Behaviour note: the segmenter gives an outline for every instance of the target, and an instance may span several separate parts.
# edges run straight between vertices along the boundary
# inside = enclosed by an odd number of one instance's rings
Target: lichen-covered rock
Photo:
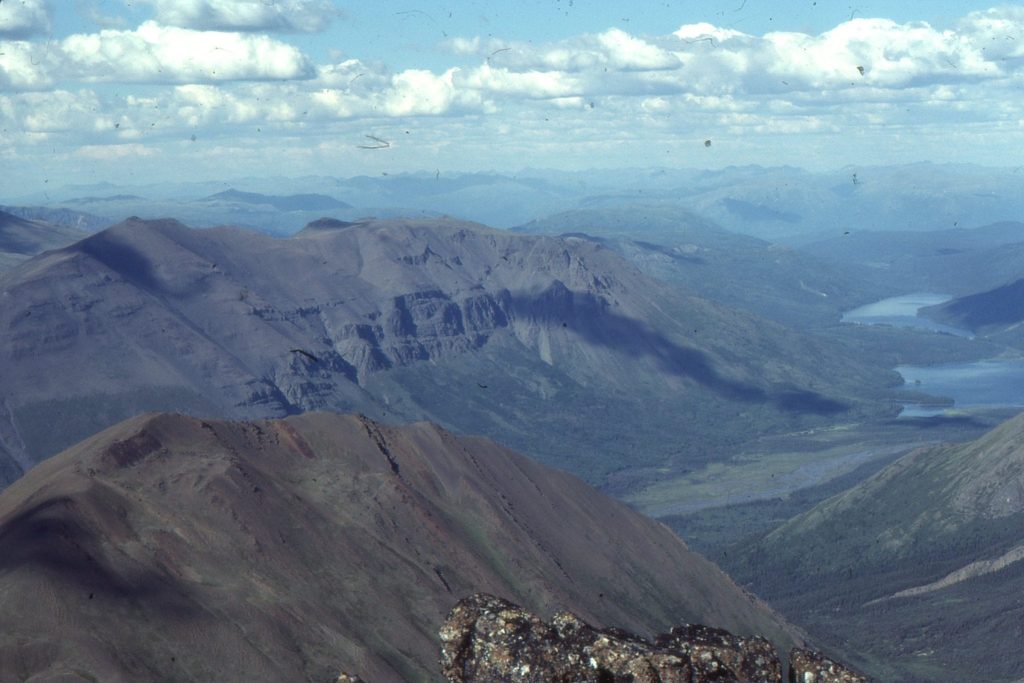
[[[337,679],[336,683],[364,683],[363,679],[356,675],[352,675],[344,672],[342,672]]]
[[[816,652],[795,647],[790,654],[790,683],[870,683],[868,678],[853,671],[841,664],[825,657]]]
[[[729,671],[742,683],[757,681],[782,681],[782,670],[775,647],[763,637],[738,637],[724,630],[700,625],[686,625],[673,628],[668,635],[659,636],[655,641],[656,646],[677,649],[689,655],[696,675],[713,676],[722,667]]]
[[[724,631],[698,626],[684,626],[658,638],[654,643],[617,629],[595,629],[569,613],[558,613],[548,625],[536,616],[500,598],[479,594],[460,601],[451,611],[440,632],[442,647],[441,663],[444,676],[452,683],[479,683],[495,681],[526,683],[557,681],[565,683],[603,683],[607,682],[668,683],[781,683],[781,667],[773,647],[762,638],[739,638]]]

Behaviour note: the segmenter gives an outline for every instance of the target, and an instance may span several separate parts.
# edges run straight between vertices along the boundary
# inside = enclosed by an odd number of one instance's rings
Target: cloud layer
[[[16,2],[7,1],[0,4],[0,38],[23,38],[44,33],[49,30],[50,26],[49,18],[43,0],[20,0]]]
[[[28,156],[41,143],[66,146],[77,159],[99,160],[154,153],[174,141],[217,140],[218,148],[240,150],[258,133],[261,145],[292,145],[295,157],[355,150],[366,135],[387,131],[396,138],[387,155],[424,168],[435,164],[431,154],[507,163],[585,164],[589,158],[636,164],[636,149],[646,149],[649,163],[680,162],[679,149],[704,151],[704,139],[716,138],[715,154],[733,154],[729,161],[776,159],[785,163],[824,154],[855,154],[872,144],[889,153],[911,138],[922,156],[949,145],[1007,146],[1024,140],[1024,8],[1007,7],[969,13],[949,29],[879,18],[854,18],[822,33],[776,32],[754,35],[705,23],[670,27],[661,35],[635,35],[616,27],[543,45],[478,36],[449,37],[441,46],[450,63],[448,68],[391,70],[386,64],[354,57],[317,65],[292,38],[270,37],[265,31],[322,31],[336,10],[321,0],[230,1],[226,0],[147,0],[154,16],[132,29],[107,29],[45,41],[31,38],[52,24],[41,1],[0,5],[0,113],[0,141],[9,147],[8,157]]]
[[[233,0],[143,0],[153,7],[157,21],[168,25],[206,31],[233,31],[254,32],[258,31],[315,32],[323,30],[339,12],[326,0]]]

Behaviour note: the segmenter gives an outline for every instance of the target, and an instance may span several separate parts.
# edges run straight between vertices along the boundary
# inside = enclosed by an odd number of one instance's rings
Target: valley
[[[0,0],[0,683],[403,683],[679,683],[1024,683],[1024,7],[987,0],[864,2],[434,2],[398,6],[369,0]]]
[[[1012,305],[996,320],[978,318],[979,300],[1011,301],[1013,289],[971,294],[1012,270],[1019,223],[979,227],[976,245],[961,232],[856,234],[849,251],[805,234],[789,244],[729,230],[690,207],[625,199],[593,201],[503,230],[416,210],[413,217],[359,218],[361,210],[325,193],[264,194],[226,190],[189,204],[198,212],[210,206],[243,224],[252,209],[265,212],[261,230],[232,226],[197,228],[172,219],[129,218],[89,234],[51,230],[52,240],[23,247],[0,275],[0,477],[17,492],[39,472],[90,448],[102,429],[133,430],[137,414],[155,411],[233,420],[217,430],[266,430],[264,420],[302,420],[318,411],[360,414],[382,431],[425,420],[462,435],[480,434],[581,479],[663,524],[806,632],[809,641],[886,681],[958,680],[951,660],[935,652],[952,637],[938,609],[952,595],[973,597],[972,619],[989,620],[992,601],[969,593],[982,583],[1006,596],[1022,540],[1012,530],[1018,511],[1012,493],[1005,514],[965,518],[938,548],[893,557],[863,553],[870,531],[849,535],[845,527],[879,525],[884,505],[852,502],[924,457],[1005,433],[1023,403]],[[351,652],[375,653],[355,667],[401,678],[424,670],[428,637],[414,654],[389,650],[394,633],[368,643],[353,633]],[[485,554],[516,600],[535,593],[508,569],[505,551],[478,546],[495,531],[465,527],[458,536],[478,544],[461,556]],[[145,433],[191,433],[194,418],[162,417],[142,428]],[[896,499],[886,526],[902,524],[902,503],[929,499],[925,488],[890,494]],[[96,670],[120,671],[137,665],[110,657],[95,661]],[[451,559],[434,559],[442,587],[452,587]],[[436,600],[430,618],[411,627],[418,633],[437,627],[443,603]],[[952,258],[963,275],[955,288],[939,286]],[[642,630],[655,608],[644,602],[641,617],[614,616]],[[282,217],[310,219],[300,231],[274,229]],[[46,220],[11,217],[8,225],[39,230]],[[756,629],[788,634],[789,622],[761,622]],[[81,221],[65,207],[53,207],[50,220]],[[141,196],[126,191],[110,201],[139,206]],[[819,570],[808,564],[806,552],[832,557]],[[996,251],[1002,255],[995,273],[982,264]],[[914,611],[897,617],[890,608],[911,603]],[[98,539],[116,532],[96,527]]]

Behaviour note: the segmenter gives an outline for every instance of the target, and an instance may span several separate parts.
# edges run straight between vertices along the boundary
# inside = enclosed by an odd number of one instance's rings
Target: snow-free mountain
[[[235,228],[193,230],[177,222],[132,219],[60,250],[43,254],[0,276],[0,436],[8,478],[103,427],[144,410],[174,410],[239,418],[274,417],[315,409],[358,410],[393,421],[428,418],[466,432],[486,434],[601,483],[613,472],[699,461],[760,432],[818,424],[838,414],[853,416],[880,409],[869,400],[895,379],[889,372],[864,366],[835,345],[747,313],[722,306],[651,279],[614,252],[588,240],[514,234],[456,220],[318,221],[286,240]]]

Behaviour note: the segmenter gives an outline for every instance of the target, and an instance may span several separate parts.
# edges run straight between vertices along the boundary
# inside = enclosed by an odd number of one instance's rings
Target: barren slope
[[[646,634],[687,620],[716,625],[740,634],[761,633],[786,647],[795,639],[793,630],[662,526],[605,497],[569,475],[554,471],[481,438],[458,438],[428,423],[395,429],[355,416],[312,413],[276,421],[223,422],[163,414],[141,416],[115,426],[42,463],[0,495],[0,616],[0,680],[205,681],[332,681],[342,669],[374,682],[437,679],[438,627],[454,601],[479,589],[508,598],[542,614],[566,607],[597,624],[623,626]]]

